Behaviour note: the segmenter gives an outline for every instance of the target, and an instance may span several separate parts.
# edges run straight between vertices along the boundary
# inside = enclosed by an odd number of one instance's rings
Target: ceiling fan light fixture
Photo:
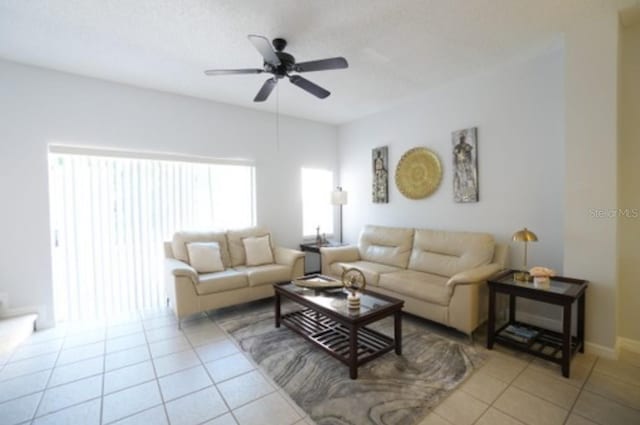
[[[287,41],[282,38],[276,38],[270,43],[267,37],[251,34],[247,37],[264,59],[263,68],[233,69],[217,69],[204,71],[207,76],[269,73],[274,75],[264,82],[261,88],[255,97],[253,102],[262,102],[266,100],[279,80],[285,77],[289,78],[290,82],[318,98],[323,99],[329,96],[330,92],[305,78],[298,75],[289,75],[290,71],[299,73],[348,68],[348,61],[342,57],[336,57],[297,63],[292,55],[283,51],[286,47]]]

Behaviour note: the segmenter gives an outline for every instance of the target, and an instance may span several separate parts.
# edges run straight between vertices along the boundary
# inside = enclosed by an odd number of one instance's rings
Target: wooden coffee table
[[[351,379],[357,379],[358,367],[394,349],[397,355],[402,355],[402,309],[404,301],[370,291],[364,291],[361,297],[361,305],[359,310],[351,310],[347,308],[346,292],[341,288],[319,290],[299,287],[290,282],[274,284],[275,294],[275,326],[279,328],[281,323],[304,337],[348,366]],[[392,315],[394,316],[394,337],[392,338],[365,326]],[[301,309],[281,315],[281,301],[283,297],[301,305]]]

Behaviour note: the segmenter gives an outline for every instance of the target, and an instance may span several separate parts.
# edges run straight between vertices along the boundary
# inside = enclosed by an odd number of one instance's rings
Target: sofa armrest
[[[321,247],[320,249],[321,255],[327,259],[330,265],[331,264],[339,261],[346,262],[360,261],[359,249],[355,246],[346,246],[342,247]]]
[[[460,284],[469,284],[482,282],[484,281],[497,272],[502,269],[501,265],[494,263],[493,263],[482,266],[461,272],[456,274],[449,279],[447,283],[448,288]]]
[[[293,266],[299,258],[304,258],[304,253],[300,251],[292,249],[280,247],[275,247],[274,253],[275,261],[278,264],[289,266]]]
[[[323,274],[329,274],[331,264],[338,262],[353,262],[361,260],[358,247],[354,246],[345,246],[343,247],[324,247],[320,248],[321,260],[321,269]]]
[[[167,275],[172,275],[175,277],[186,277],[191,279],[195,285],[199,282],[198,275],[195,269],[188,264],[182,261],[172,258],[165,258],[165,269]]]

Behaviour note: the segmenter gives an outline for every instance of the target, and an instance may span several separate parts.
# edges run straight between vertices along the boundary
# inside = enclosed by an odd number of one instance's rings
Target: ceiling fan
[[[348,63],[344,57],[337,57],[297,63],[293,56],[283,51],[287,44],[286,39],[276,38],[272,41],[273,47],[267,38],[259,35],[247,35],[250,41],[262,56],[264,60],[263,68],[235,69],[227,69],[205,70],[205,74],[209,76],[243,74],[252,74],[269,73],[274,76],[267,79],[255,97],[253,102],[262,102],[266,100],[277,83],[282,78],[287,77],[291,83],[319,98],[323,99],[329,96],[330,92],[314,83],[298,75],[290,75],[291,72],[303,73],[307,72],[348,68]]]

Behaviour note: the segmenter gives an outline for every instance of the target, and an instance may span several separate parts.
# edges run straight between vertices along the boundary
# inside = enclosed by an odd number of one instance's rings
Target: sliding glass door
[[[163,242],[170,239],[175,231],[189,229],[223,229],[249,227],[255,223],[254,168],[251,164],[196,162],[181,160],[137,158],[102,153],[93,155],[53,148],[49,155],[50,177],[50,201],[55,309],[57,321],[92,319],[163,305],[165,298],[163,275]]]

